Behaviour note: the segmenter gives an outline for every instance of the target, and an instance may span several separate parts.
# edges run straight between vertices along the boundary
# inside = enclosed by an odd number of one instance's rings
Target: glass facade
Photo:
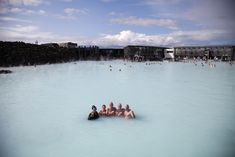
[[[194,46],[190,47],[186,46],[188,47],[176,47],[174,48],[174,52],[175,58],[181,59],[186,57],[189,58],[195,58],[199,57],[201,58],[205,57],[208,59],[212,59],[216,57],[217,58],[224,60],[234,60],[235,56],[235,46],[200,46],[198,47]]]
[[[128,46],[124,48],[124,57],[127,59],[134,60],[136,56],[137,57],[140,57],[144,59],[145,60],[163,60],[164,56],[164,50],[167,48],[162,47],[146,46]]]

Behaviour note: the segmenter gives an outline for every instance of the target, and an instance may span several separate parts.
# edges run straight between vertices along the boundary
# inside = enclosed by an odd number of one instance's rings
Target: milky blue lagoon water
[[[143,63],[135,63],[120,61],[80,61],[82,62],[60,64],[9,68],[14,71],[12,74],[0,75],[0,136],[1,142],[0,146],[2,156],[17,157],[102,157],[115,157],[126,156],[141,157],[145,156],[152,157],[225,157],[234,155],[235,135],[235,66],[231,66],[227,63],[216,63],[215,69],[208,66],[196,66],[191,63],[159,63],[147,65]],[[120,102],[124,105],[128,103],[135,112],[137,117],[134,121],[121,118],[101,118],[96,121],[88,121],[87,117],[92,104],[100,108],[102,104],[108,105],[112,100],[116,106]],[[110,71],[109,65],[112,65],[112,71]]]

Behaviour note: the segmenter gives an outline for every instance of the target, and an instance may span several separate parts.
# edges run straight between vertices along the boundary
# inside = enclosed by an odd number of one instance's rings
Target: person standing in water
[[[119,117],[124,116],[124,112],[125,110],[126,109],[122,108],[122,106],[120,102],[116,111],[116,116],[117,116]]]
[[[135,118],[135,116],[134,112],[130,109],[128,103],[125,108],[124,115],[126,119],[130,119]]]
[[[111,102],[108,109],[107,110],[107,115],[110,116],[115,116],[116,112],[116,108],[113,106],[113,102]]]
[[[98,115],[97,109],[95,105],[93,105],[92,108],[92,112],[89,114],[88,119],[89,120],[94,120],[99,118],[99,113]]]
[[[99,115],[104,116],[108,115],[107,114],[106,105],[104,105],[106,104],[102,105],[102,109],[100,110]]]

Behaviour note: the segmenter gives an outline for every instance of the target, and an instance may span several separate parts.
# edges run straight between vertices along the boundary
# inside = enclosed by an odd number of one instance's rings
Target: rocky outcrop
[[[13,72],[10,70],[0,70],[0,74],[8,74]]]
[[[74,61],[81,60],[98,60],[103,59],[105,60],[110,58],[113,59],[122,57],[121,54],[117,57],[115,53],[111,53],[107,51],[101,53],[99,47],[95,46],[83,46],[75,48],[59,47],[58,45],[54,44],[46,44],[42,45],[32,44],[21,42],[8,42],[0,41],[0,67],[20,66],[21,65],[34,65],[47,64],[58,63]]]

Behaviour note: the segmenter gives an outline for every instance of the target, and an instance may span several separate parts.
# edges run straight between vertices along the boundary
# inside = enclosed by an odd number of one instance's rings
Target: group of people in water
[[[113,102],[110,103],[108,108],[106,108],[106,105],[102,105],[102,109],[101,109],[98,114],[97,109],[95,105],[92,106],[92,112],[89,114],[88,119],[89,120],[93,120],[97,119],[101,116],[113,117],[114,116],[121,117],[125,117],[127,119],[131,119],[135,118],[135,114],[134,113],[130,108],[128,104],[123,108],[121,103],[119,103],[118,108],[114,107]]]

